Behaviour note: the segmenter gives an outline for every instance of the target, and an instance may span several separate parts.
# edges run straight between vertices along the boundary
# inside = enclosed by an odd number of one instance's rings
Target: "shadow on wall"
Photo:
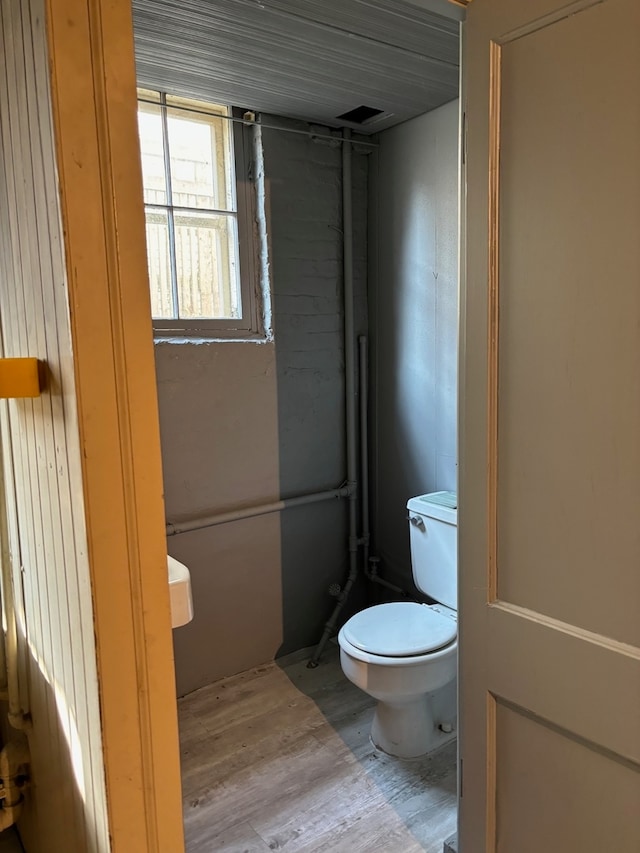
[[[274,333],[274,341],[257,345],[233,342],[155,346],[167,517],[171,520],[262,504],[340,487],[346,479],[342,278],[342,144],[264,128],[263,142]],[[179,695],[299,649],[317,644],[336,601],[328,594],[331,584],[343,584],[347,573],[347,502],[337,499],[170,537],[168,551],[191,569],[194,598],[194,621],[173,633]],[[357,332],[366,331],[367,155],[354,153],[355,276]],[[270,116],[264,122],[308,130],[307,125]],[[357,607],[359,590],[348,599],[350,608]]]
[[[348,534],[346,501],[336,500],[307,507],[289,510],[281,517],[283,641],[277,652],[276,658],[304,648],[315,646],[320,641],[325,624],[337,602],[329,593],[330,584],[343,584],[348,570],[348,563],[345,551]]]
[[[381,134],[378,162],[371,181],[372,204],[376,205],[377,232],[386,238],[378,240],[371,255],[372,279],[374,283],[375,415],[375,530],[384,573],[401,586],[411,589],[410,558],[406,506],[409,497],[437,490],[457,490],[457,423],[458,270],[458,101],[453,102]]]
[[[307,494],[340,487],[346,479],[342,205],[342,143],[274,130],[263,130],[265,168],[269,188],[271,265],[274,295],[280,491],[283,496]],[[318,643],[336,600],[329,595],[330,585],[343,585],[348,571],[347,501],[339,499],[288,510],[281,514],[282,597],[283,641],[278,656]],[[357,332],[366,333],[367,154],[353,151],[354,264]],[[344,612],[347,616],[357,603],[359,593],[355,590]]]

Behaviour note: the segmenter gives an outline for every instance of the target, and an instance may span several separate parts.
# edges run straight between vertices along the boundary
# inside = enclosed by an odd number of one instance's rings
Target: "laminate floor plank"
[[[254,853],[270,853],[271,848],[255,831],[247,822],[237,824],[220,832],[208,822],[200,822],[189,827],[189,834],[187,840],[188,849],[207,851],[216,851],[216,853]]]
[[[210,777],[201,788],[186,802],[191,810],[199,810],[206,806],[211,812],[218,827],[231,825],[239,820],[252,821],[254,817],[265,812],[278,811],[282,805],[291,799],[300,797],[302,792],[312,789],[322,790],[326,786],[330,786],[335,772],[336,761],[331,751],[312,737],[303,736],[293,741],[276,754],[270,754],[264,759],[237,769],[226,778]]]
[[[413,761],[397,760],[373,748],[369,735],[375,702],[347,681],[340,667],[337,648],[330,643],[318,668],[307,670],[305,660],[282,667],[275,662],[218,682],[179,700],[185,832],[188,853],[261,853],[265,850],[303,853],[441,853],[444,839],[456,829],[456,761],[455,742],[426,758]]]

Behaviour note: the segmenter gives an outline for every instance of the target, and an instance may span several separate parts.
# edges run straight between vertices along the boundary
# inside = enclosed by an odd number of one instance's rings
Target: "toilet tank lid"
[[[412,512],[444,521],[455,524],[457,520],[457,493],[450,491],[440,491],[410,498],[407,503],[407,508]]]
[[[424,605],[412,602],[391,602],[367,608],[351,617],[342,629],[346,640],[357,648],[372,654],[391,657],[415,656],[437,650],[449,644],[455,639],[457,632],[457,625],[456,621]]]

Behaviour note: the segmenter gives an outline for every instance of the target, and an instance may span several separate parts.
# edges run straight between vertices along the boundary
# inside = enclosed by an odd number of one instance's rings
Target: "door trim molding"
[[[489,691],[486,696],[487,757],[486,762],[486,834],[485,847],[486,853],[492,853],[496,850],[497,838],[497,702],[496,697]]]
[[[489,47],[489,177],[488,200],[488,334],[487,443],[487,521],[488,525],[487,548],[487,602],[491,603],[497,599],[497,557],[498,535],[497,503],[498,485],[498,404],[499,382],[499,312],[500,290],[500,133],[501,111],[501,46],[492,40]]]
[[[640,663],[640,648],[591,631],[536,611],[502,600],[497,600],[491,603],[492,611],[499,611],[534,623],[539,626],[547,627],[567,635],[598,646],[608,651],[623,655]]]
[[[564,7],[527,23],[510,31],[500,38],[499,43],[503,45],[536,32],[597,5],[603,4],[606,0],[575,0]]]
[[[68,279],[70,314],[83,467],[83,480],[96,640],[109,827],[113,851],[181,853],[183,840],[176,701],[166,557],[162,476],[136,110],[136,89],[131,12],[129,0],[47,0],[47,23],[54,127]]]

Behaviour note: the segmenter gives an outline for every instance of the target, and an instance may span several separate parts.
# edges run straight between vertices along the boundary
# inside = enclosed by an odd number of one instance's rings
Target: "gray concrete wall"
[[[458,101],[453,102],[381,134],[377,162],[371,162],[370,231],[370,288],[372,351],[372,422],[373,512],[376,547],[383,561],[382,573],[405,588],[412,588],[406,506],[407,498],[430,491],[456,488],[457,418],[458,254]]]
[[[156,352],[167,518],[232,509],[335,487],[345,476],[342,283],[341,150],[339,145],[274,130],[263,131],[275,338],[273,343],[158,344]],[[179,694],[317,642],[333,604],[326,591],[332,582],[342,582],[346,569],[346,505],[338,500],[169,538],[168,551],[191,567],[195,615],[193,622],[173,632]],[[355,250],[359,332],[365,331],[367,156],[354,155],[354,202],[357,222]]]

